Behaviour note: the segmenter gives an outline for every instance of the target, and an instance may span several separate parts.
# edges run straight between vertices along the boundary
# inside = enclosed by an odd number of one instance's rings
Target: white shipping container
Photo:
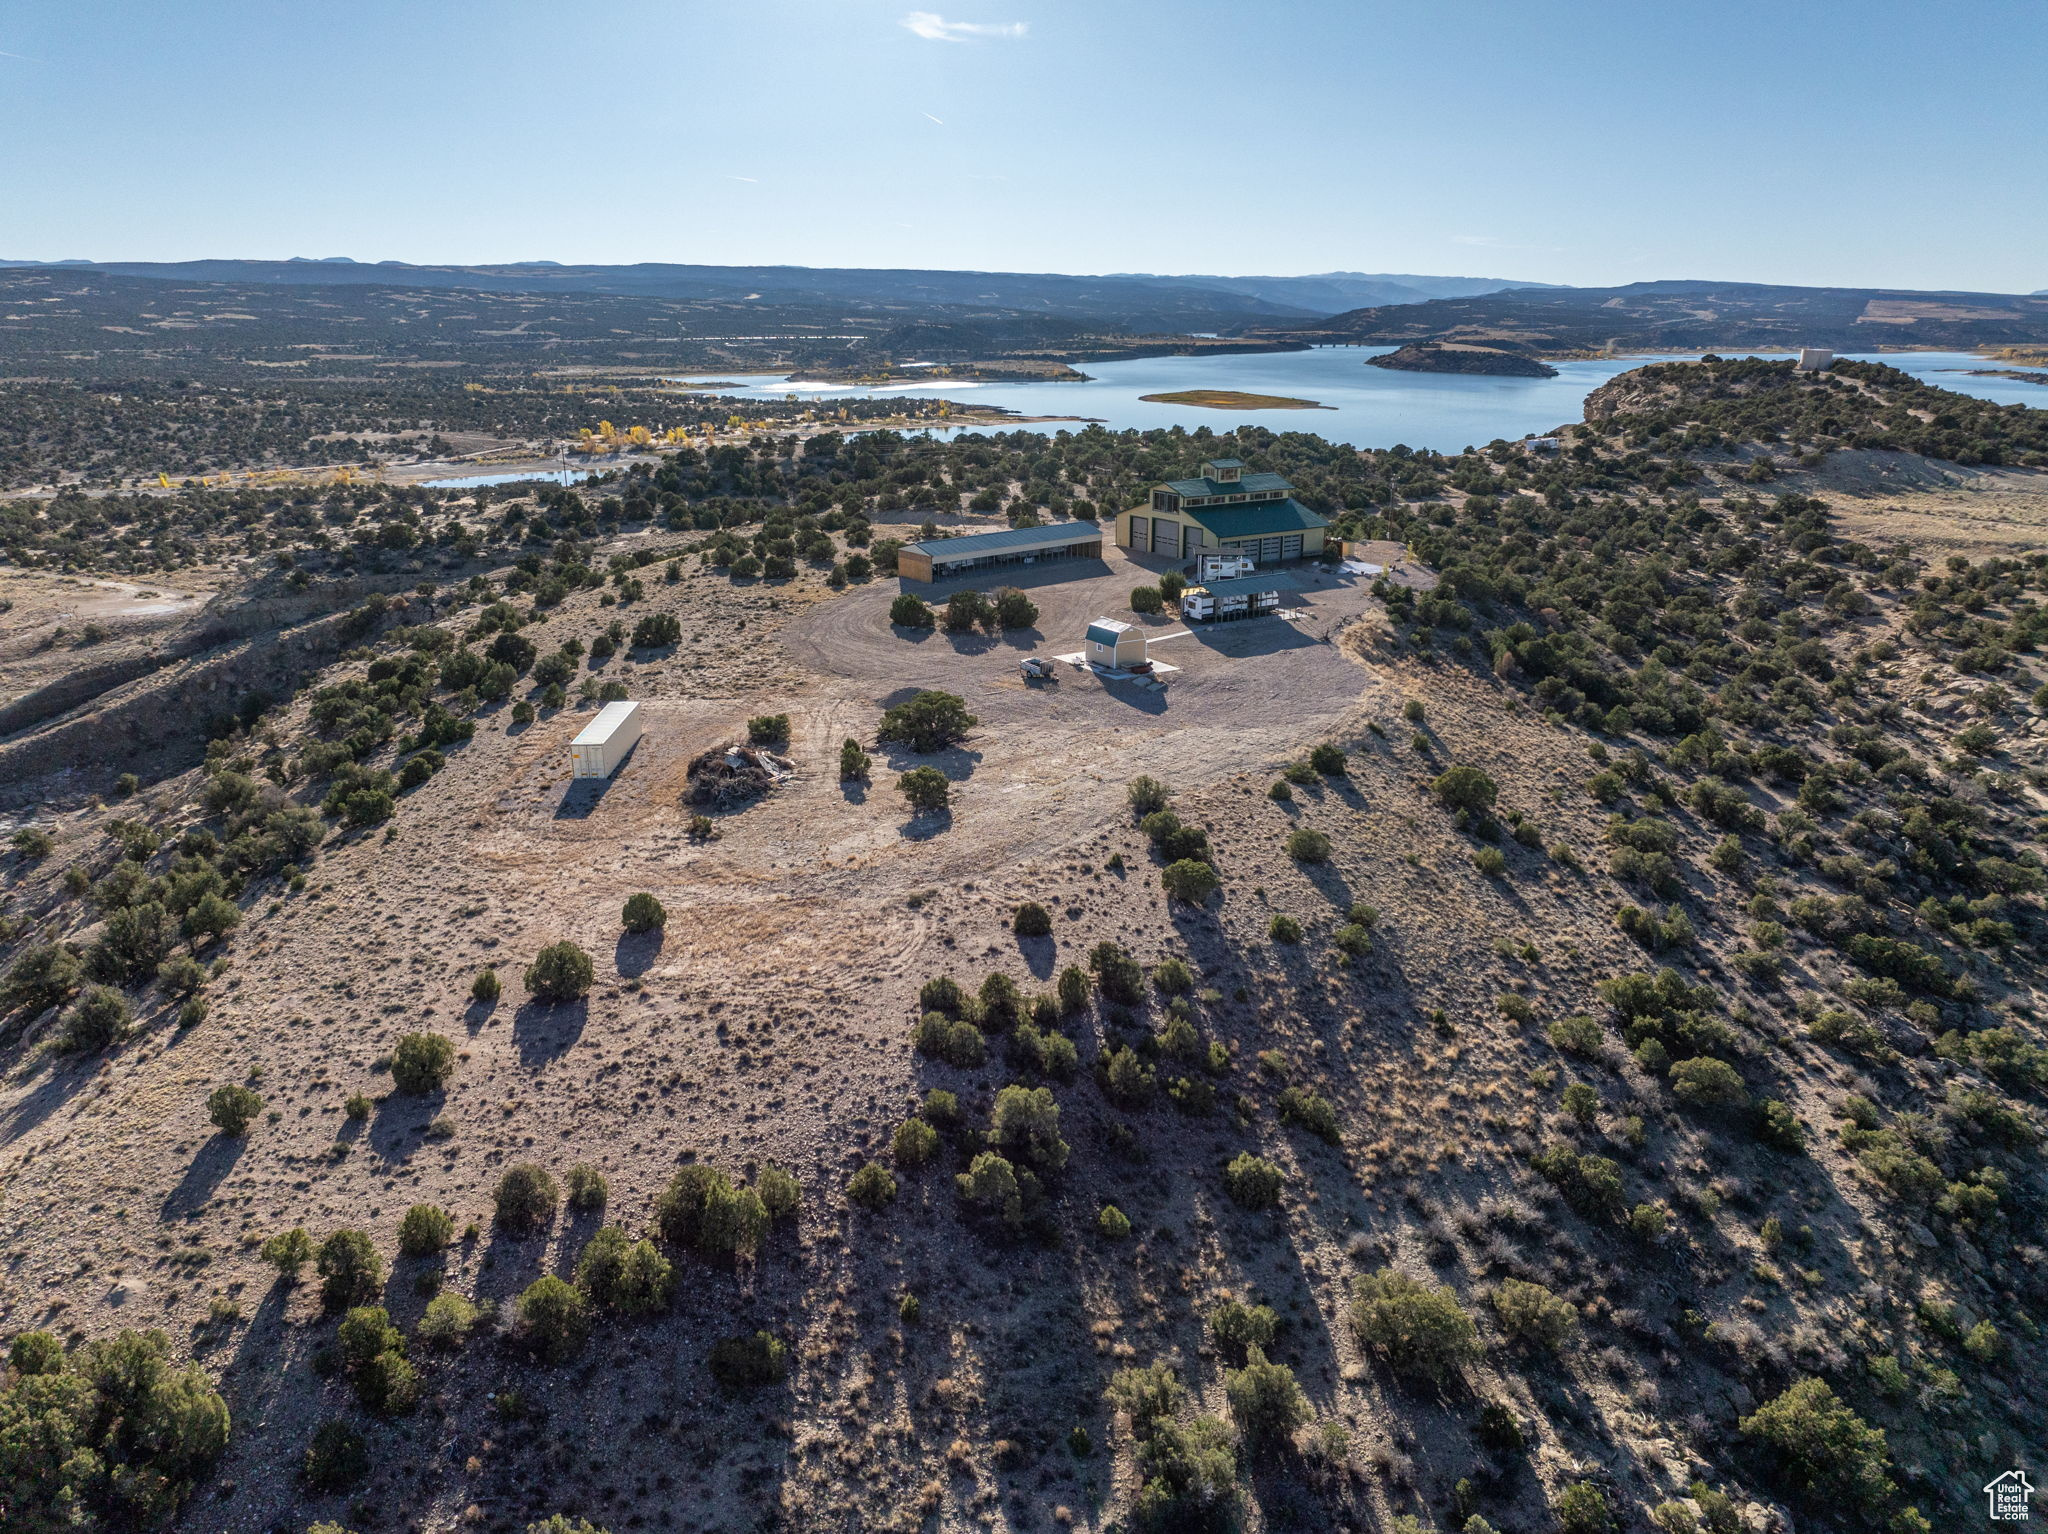
[[[639,704],[632,702],[614,702],[604,705],[597,715],[572,741],[573,777],[606,779],[615,772],[642,734]]]

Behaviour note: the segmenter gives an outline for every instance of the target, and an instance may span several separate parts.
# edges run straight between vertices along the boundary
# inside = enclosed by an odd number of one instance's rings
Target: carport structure
[[[903,545],[897,552],[897,573],[905,580],[932,582],[989,568],[1071,558],[1101,558],[1103,531],[1095,522],[1072,520],[949,538],[931,539]]]

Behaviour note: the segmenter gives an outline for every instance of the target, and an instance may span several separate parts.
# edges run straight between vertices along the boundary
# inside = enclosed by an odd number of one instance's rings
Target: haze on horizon
[[[199,9],[117,0],[16,0],[0,22],[0,258],[124,260],[337,256],[433,263],[674,261],[1037,271],[1280,274],[1337,271],[1465,273],[1589,286],[1672,277],[2024,292],[2048,287],[2048,145],[2034,106],[2048,35],[2048,8],[2015,0],[1651,8],[1612,1],[1385,3],[949,0],[753,0],[750,4],[628,1],[584,18],[527,0],[295,9],[228,0]]]

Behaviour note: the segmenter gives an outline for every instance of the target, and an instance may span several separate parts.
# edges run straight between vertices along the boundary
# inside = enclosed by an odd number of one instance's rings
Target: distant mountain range
[[[1365,305],[1407,303],[1514,287],[1509,280],[1338,272],[1304,277],[1226,277],[1123,274],[1096,276],[930,270],[669,264],[566,265],[545,261],[491,265],[416,265],[390,261],[367,263],[335,257],[271,261],[230,259],[171,262],[0,262],[0,266],[97,270],[111,275],[185,281],[314,286],[365,284],[503,292],[590,293],[679,300],[757,303],[763,307],[844,303],[880,306],[1016,311],[1129,331],[1217,331],[1311,319]]]
[[[1972,348],[2048,341],[2048,294],[2014,295],[1859,288],[1801,287],[1675,279],[1607,288],[1517,288],[1478,295],[1357,308],[1312,325],[1255,327],[1251,333],[1271,339],[1386,345],[1425,341],[1477,343],[1534,355],[1732,348],[1819,346],[1841,351],[1870,351],[1888,347]]]

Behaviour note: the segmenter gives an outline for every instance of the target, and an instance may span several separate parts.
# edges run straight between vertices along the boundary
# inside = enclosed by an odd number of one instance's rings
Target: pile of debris
[[[795,773],[794,762],[756,745],[724,745],[707,752],[690,763],[685,801],[698,807],[728,809],[749,803],[765,794]]]

